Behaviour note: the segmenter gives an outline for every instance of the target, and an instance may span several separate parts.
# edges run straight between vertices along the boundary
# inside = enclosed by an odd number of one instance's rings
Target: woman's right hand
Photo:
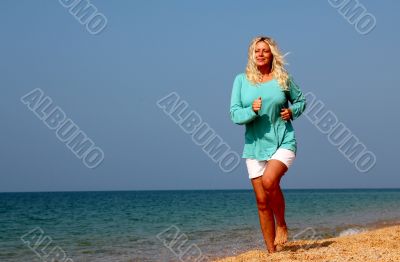
[[[258,114],[258,111],[261,109],[262,103],[261,97],[257,98],[257,99],[253,101],[252,108],[254,112]]]

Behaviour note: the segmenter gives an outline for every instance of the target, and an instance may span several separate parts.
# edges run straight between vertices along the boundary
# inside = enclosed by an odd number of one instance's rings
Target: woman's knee
[[[269,202],[267,198],[257,198],[257,206],[259,211],[266,212],[271,211],[272,213],[272,210],[269,204]]]
[[[269,193],[273,192],[279,188],[279,180],[275,179],[271,179],[271,178],[267,176],[263,176],[263,177],[262,181],[264,190],[268,193]]]

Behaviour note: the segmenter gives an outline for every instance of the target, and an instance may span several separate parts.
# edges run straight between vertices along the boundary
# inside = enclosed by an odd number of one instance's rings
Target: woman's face
[[[269,46],[268,44],[262,41],[261,41],[257,43],[255,47],[255,62],[257,66],[263,66],[267,65],[271,62],[273,57]]]

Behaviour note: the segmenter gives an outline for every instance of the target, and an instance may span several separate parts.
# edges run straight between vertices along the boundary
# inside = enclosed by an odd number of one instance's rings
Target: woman
[[[306,108],[305,96],[284,68],[284,60],[275,41],[269,37],[256,37],[251,41],[248,51],[248,63],[245,73],[238,74],[235,78],[232,91],[230,109],[230,115],[233,122],[237,124],[246,126],[245,137],[245,143],[242,158],[246,158],[246,164],[249,176],[255,193],[261,229],[269,254],[281,248],[283,244],[287,242],[288,234],[285,218],[285,202],[280,186],[280,180],[295,159],[297,147],[294,129],[290,121],[297,119]],[[290,108],[287,101],[291,103]]]

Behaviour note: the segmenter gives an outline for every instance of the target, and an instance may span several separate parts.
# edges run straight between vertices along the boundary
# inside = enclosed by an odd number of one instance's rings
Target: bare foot
[[[287,226],[285,225],[283,226],[277,226],[276,230],[276,234],[275,238],[274,245],[281,245],[286,243],[287,241],[288,235]]]
[[[275,248],[276,251],[278,252],[282,250],[283,250],[283,246],[281,245],[276,245]]]

